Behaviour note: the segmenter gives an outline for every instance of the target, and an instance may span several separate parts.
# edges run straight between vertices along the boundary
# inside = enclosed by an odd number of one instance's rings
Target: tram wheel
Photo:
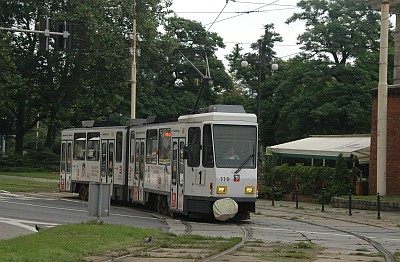
[[[79,190],[79,196],[81,200],[87,201],[88,199],[88,187],[84,185],[82,185]]]

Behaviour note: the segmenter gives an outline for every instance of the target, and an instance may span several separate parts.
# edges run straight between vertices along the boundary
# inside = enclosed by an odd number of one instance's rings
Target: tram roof
[[[214,121],[222,121],[237,122],[239,121],[244,122],[257,123],[257,118],[255,114],[241,113],[236,113],[216,112],[212,112],[210,113],[205,113],[189,115],[182,116],[178,118],[178,122],[183,123],[197,122]]]

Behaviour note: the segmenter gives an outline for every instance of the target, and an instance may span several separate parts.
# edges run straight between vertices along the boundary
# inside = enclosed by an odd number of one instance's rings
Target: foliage
[[[298,36],[299,43],[304,45],[302,49],[309,52],[310,56],[316,55],[321,58],[326,58],[329,54],[336,65],[340,64],[345,65],[350,58],[356,58],[368,51],[374,51],[378,50],[379,45],[378,41],[379,37],[379,14],[371,9],[364,0],[318,0],[312,1],[302,0],[297,3],[297,6],[304,10],[302,12],[293,14],[286,22],[289,24],[298,20],[305,21],[306,31]]]
[[[49,150],[42,150],[44,151],[33,152],[29,152],[24,155],[13,155],[8,157],[4,157],[0,158],[0,171],[5,172],[5,171],[18,172],[24,171],[25,172],[33,171],[50,172],[59,170],[59,156]]]
[[[310,196],[316,196],[321,194],[323,188],[329,188],[330,186],[331,177],[333,177],[335,170],[334,168],[326,167],[305,166],[302,164],[298,164],[295,166],[290,166],[286,164],[274,167],[270,171],[265,173],[262,184],[267,192],[262,194],[269,194],[270,190],[268,187],[276,187],[277,195],[284,193],[293,193],[298,186],[299,194]]]
[[[372,101],[369,90],[377,84],[371,78],[372,73],[354,66],[343,66],[331,67],[329,61],[305,60],[299,57],[286,62],[280,62],[280,69],[265,81],[267,85],[275,87],[273,96],[261,101],[263,126],[262,137],[268,146],[306,137],[313,134],[329,135],[333,134],[370,133],[370,118],[372,107]]]
[[[261,46],[256,39],[251,45],[251,52],[245,52],[239,43],[227,57],[229,64],[229,75],[221,61],[215,57],[214,52],[225,47],[223,39],[214,32],[206,30],[201,23],[170,14],[171,0],[138,1],[137,2],[137,31],[141,40],[136,42],[141,55],[137,57],[137,118],[146,118],[150,115],[160,115],[175,118],[192,109],[200,88],[201,76],[175,49],[205,50],[209,52],[208,60],[212,79],[204,91],[201,106],[218,103],[243,105],[247,112],[256,112],[256,95],[260,95],[261,120],[259,124],[261,143],[266,146],[306,137],[311,134],[328,134],[369,133],[372,107],[369,89],[377,87],[379,23],[379,15],[367,7],[364,0],[329,0],[299,1],[298,6],[303,10],[288,19],[288,24],[298,20],[306,22],[306,30],[298,39],[305,52],[285,61],[277,59],[273,46],[283,40],[272,24],[263,25],[264,33],[260,38]],[[26,148],[34,149],[35,143],[30,134],[40,120],[44,139],[40,141],[39,149],[44,147],[55,150],[60,129],[79,125],[85,119],[112,120],[126,125],[130,118],[131,77],[130,34],[132,30],[132,1],[109,0],[89,1],[21,0],[15,1],[5,0],[0,2],[0,22],[2,26],[35,29],[40,18],[48,16],[52,20],[68,20],[73,22],[73,49],[67,52],[54,50],[54,41],[50,40],[50,50],[46,52],[37,49],[39,39],[36,34],[13,33],[0,31],[0,134],[16,134],[15,151],[21,155]],[[200,52],[186,52],[185,56],[205,74],[205,58]],[[271,72],[270,67],[273,62],[279,63],[279,71]],[[390,40],[390,56],[393,56],[393,36]],[[246,69],[239,64],[244,60],[250,61]],[[257,93],[259,81],[261,93]]]
[[[336,161],[335,170],[332,180],[331,186],[329,189],[331,195],[334,196],[344,195],[348,194],[350,190],[354,193],[351,177],[344,158],[342,154],[341,154],[337,157]]]

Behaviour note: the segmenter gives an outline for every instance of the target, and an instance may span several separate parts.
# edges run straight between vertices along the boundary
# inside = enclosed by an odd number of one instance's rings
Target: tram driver
[[[235,152],[235,148],[233,146],[229,146],[231,147],[228,147],[228,150],[226,154],[225,155],[224,159],[238,160],[240,159],[238,155]]]

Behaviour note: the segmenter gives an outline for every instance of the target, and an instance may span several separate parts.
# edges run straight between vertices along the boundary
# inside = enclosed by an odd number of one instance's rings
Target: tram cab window
[[[74,135],[74,152],[73,157],[74,155],[74,160],[85,160],[86,154],[86,133],[77,133],[75,134]]]
[[[188,142],[189,152],[187,162],[189,167],[198,167],[200,164],[200,152],[201,144],[200,146],[201,133],[201,129],[198,127],[190,127],[188,133]]]
[[[90,161],[97,161],[99,160],[100,150],[100,133],[98,132],[89,132],[87,135],[88,140],[87,147],[87,152],[88,152],[87,156],[87,160]]]
[[[257,137],[257,128],[253,126],[219,125],[214,125],[213,130],[215,149],[216,166],[224,168],[237,168],[243,164],[243,169],[251,169],[256,167]]]
[[[169,164],[171,161],[171,129],[169,128],[164,128],[159,130],[159,146],[158,144],[159,152],[159,164]]]
[[[157,164],[157,129],[150,129],[152,130],[147,130],[146,139],[146,163],[149,164]]]
[[[213,145],[212,140],[211,125],[207,124],[208,125],[204,125],[203,130],[203,158],[202,162],[204,167],[214,167]]]

